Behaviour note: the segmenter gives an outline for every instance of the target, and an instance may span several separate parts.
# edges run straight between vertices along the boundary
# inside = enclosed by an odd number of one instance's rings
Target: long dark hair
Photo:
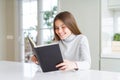
[[[54,29],[54,35],[55,33],[54,37],[55,35],[54,39],[58,41],[59,40],[60,40],[59,36],[56,34],[55,29],[55,22],[56,20],[60,20],[70,29],[72,33],[76,35],[81,34],[81,33],[78,27],[75,19],[71,13],[67,11],[63,11],[65,12],[60,12],[59,15],[58,13],[54,19],[53,25]]]

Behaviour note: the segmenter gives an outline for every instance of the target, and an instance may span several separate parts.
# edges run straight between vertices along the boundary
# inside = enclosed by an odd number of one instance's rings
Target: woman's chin
[[[67,38],[66,37],[62,37],[59,39],[63,40]]]

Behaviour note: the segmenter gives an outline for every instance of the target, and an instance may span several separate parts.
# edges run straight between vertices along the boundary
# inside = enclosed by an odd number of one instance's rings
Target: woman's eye
[[[59,28],[58,27],[54,28],[58,30]]]
[[[61,27],[64,28],[65,28],[65,26]]]
[[[64,26],[62,26],[62,29],[67,28]]]

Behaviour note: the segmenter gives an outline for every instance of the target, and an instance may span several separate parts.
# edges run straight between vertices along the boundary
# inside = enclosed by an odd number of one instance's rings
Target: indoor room
[[[60,79],[77,80],[79,79],[84,80],[120,80],[120,63],[120,9],[120,0],[0,0],[0,38],[1,36],[0,43],[0,80],[34,80],[62,80]],[[31,37],[31,38],[36,45],[48,45],[52,44],[52,43],[55,38],[55,30],[57,35],[57,28],[53,28],[56,27],[56,24],[57,23],[53,23],[55,18],[58,13],[66,11],[67,11],[71,13],[74,17],[81,33],[87,37],[91,61],[90,62],[90,69],[86,70],[80,70],[78,67],[78,71],[70,71],[57,71],[45,72],[45,73],[38,70],[36,69],[40,68],[39,64],[34,63],[31,59],[31,56],[33,56],[34,52],[27,36]],[[77,43],[69,45],[72,47],[76,47],[74,46],[78,44]],[[61,29],[61,28],[64,28],[60,26],[57,26]],[[84,67],[80,65],[79,65],[79,67]],[[7,73],[8,77],[5,77]],[[74,49],[70,51],[74,51]],[[62,49],[64,50],[63,46]],[[78,75],[81,74],[83,75]]]

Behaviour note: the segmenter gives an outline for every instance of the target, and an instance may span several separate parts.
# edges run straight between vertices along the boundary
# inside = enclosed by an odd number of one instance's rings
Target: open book
[[[36,56],[37,59],[40,65],[43,72],[55,71],[59,69],[55,67],[56,65],[62,62],[63,62],[63,60],[59,46],[60,45],[56,43],[44,45],[36,46],[36,45],[33,40],[29,37],[28,38],[28,39],[30,43],[35,56]]]

